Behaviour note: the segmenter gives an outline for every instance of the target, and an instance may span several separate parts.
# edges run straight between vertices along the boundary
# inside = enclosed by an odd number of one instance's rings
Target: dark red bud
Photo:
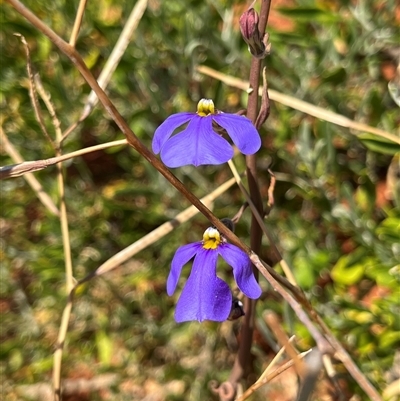
[[[243,38],[248,45],[250,53],[257,58],[264,58],[267,53],[266,50],[266,46],[264,42],[264,35],[260,35],[258,28],[259,17],[257,12],[253,8],[249,8],[247,11],[242,14],[239,20],[239,24],[240,28]]]
[[[259,17],[256,11],[252,8],[251,8],[241,15],[239,22],[241,33],[245,40],[252,40],[255,34],[258,35],[258,27]]]

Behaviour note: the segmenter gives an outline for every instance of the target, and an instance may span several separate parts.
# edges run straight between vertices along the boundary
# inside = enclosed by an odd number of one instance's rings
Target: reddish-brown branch
[[[237,383],[244,375],[250,359],[250,351],[254,327],[254,314],[256,301],[248,299],[246,299],[245,306],[245,315],[241,330],[241,339],[238,352],[229,380],[236,388]],[[249,81],[251,91],[248,98],[247,117],[255,124],[258,113],[258,91],[260,80],[261,60],[252,56]],[[263,205],[258,183],[257,176],[256,155],[246,156],[246,169],[250,196],[253,203],[261,216],[263,215]],[[250,240],[250,247],[254,252],[259,253],[262,236],[262,230],[254,215],[252,214]],[[258,26],[261,37],[264,35],[268,19],[270,4],[270,0],[262,0],[259,24]],[[258,276],[258,270],[254,269],[256,276]]]

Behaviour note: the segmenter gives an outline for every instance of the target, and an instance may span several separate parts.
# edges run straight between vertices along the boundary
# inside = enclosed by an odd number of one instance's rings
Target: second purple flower
[[[176,252],[172,261],[170,273],[167,282],[167,292],[170,296],[175,292],[183,266],[193,259],[193,264],[191,272],[178,301],[175,313],[175,321],[180,322],[195,320],[201,322],[205,320],[224,321],[229,318],[232,307],[232,295],[228,284],[217,276],[217,260],[219,255],[232,267],[235,280],[240,290],[249,298],[256,299],[261,296],[261,289],[254,276],[251,262],[248,255],[236,246],[228,243],[216,228],[210,227],[204,233],[202,241],[188,244],[180,247]]]
[[[248,155],[256,153],[261,148],[261,140],[258,132],[252,123],[248,118],[234,114],[220,112],[215,109],[213,101],[208,99],[202,99],[198,104],[197,113],[184,112],[171,115],[159,126],[155,132],[152,143],[153,152],[160,155],[162,160],[168,167],[173,168],[192,164],[193,166],[223,164],[232,158],[234,153],[232,147],[227,140],[217,133],[213,126],[213,123],[226,130],[233,142],[243,154]],[[188,122],[188,126],[184,130],[173,136],[174,131]]]

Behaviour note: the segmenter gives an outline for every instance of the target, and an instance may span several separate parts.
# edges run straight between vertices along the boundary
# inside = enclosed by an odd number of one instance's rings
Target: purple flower
[[[155,132],[152,143],[153,152],[160,155],[163,162],[171,168],[192,164],[196,166],[207,164],[213,165],[225,163],[233,157],[234,153],[232,147],[229,142],[216,132],[213,123],[226,130],[232,140],[242,153],[248,155],[256,153],[261,146],[261,140],[258,132],[250,120],[243,116],[216,111],[212,100],[203,99],[198,102],[197,113],[182,112],[170,116],[159,126]],[[173,136],[174,131],[188,122],[188,126],[184,130]]]
[[[240,290],[249,298],[256,299],[261,295],[261,290],[253,274],[252,265],[248,255],[237,247],[226,242],[217,229],[210,227],[204,232],[203,241],[189,244],[180,247],[176,252],[172,261],[170,273],[167,282],[167,293],[171,296],[175,291],[183,266],[194,258],[192,269],[189,277],[183,289],[177,304],[175,314],[175,321],[180,322],[195,320],[200,321],[206,320],[223,321],[228,319],[232,306],[232,295],[229,286],[216,275],[217,260],[219,254],[232,267],[235,280]]]

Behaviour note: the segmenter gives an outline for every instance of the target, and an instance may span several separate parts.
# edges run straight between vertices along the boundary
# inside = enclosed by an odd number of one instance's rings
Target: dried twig
[[[137,27],[146,9],[148,0],[139,0],[134,6],[130,15],[113,50],[112,51],[110,56],[107,60],[101,73],[98,79],[98,83],[103,90],[105,90],[113,74],[131,39],[133,34]],[[90,114],[98,101],[96,93],[92,90],[87,98],[85,106],[79,120],[66,129],[63,134],[62,140],[66,139]]]
[[[258,381],[245,391],[243,395],[237,398],[235,401],[243,401],[250,397],[254,392],[266,384],[270,382],[275,378],[285,371],[290,368],[294,365],[294,360],[289,360],[281,366],[267,375],[265,375],[262,379]],[[311,349],[298,355],[298,358],[303,358],[311,352]]]
[[[256,129],[260,129],[261,127],[268,118],[270,113],[270,102],[268,92],[268,86],[266,74],[266,69],[264,66],[263,71],[263,80],[261,105],[259,113],[255,122]]]
[[[319,325],[325,334],[327,339],[335,350],[335,358],[339,359],[343,364],[355,380],[368,396],[370,397],[371,401],[382,401],[382,398],[366,377],[361,371],[351,358],[348,353],[326,325],[322,318],[310,307],[310,311],[314,317],[314,319]]]
[[[383,395],[386,400],[393,401],[397,399],[398,400],[400,396],[400,378],[398,379],[386,386],[386,387],[383,392]]]
[[[70,238],[68,224],[68,216],[65,199],[65,190],[63,168],[61,163],[57,163],[57,172],[58,190],[60,201],[60,220],[62,236],[65,266],[66,284],[66,292],[70,293],[74,286],[73,271]],[[36,75],[36,87],[50,114],[56,134],[57,147],[56,148],[56,156],[61,157],[61,150],[60,145],[62,138],[61,124],[57,117],[55,109],[48,94],[44,89],[41,83],[39,75]],[[55,389],[60,389],[61,379],[61,371],[62,355],[57,352],[54,355],[54,365],[58,368],[53,370],[53,384]]]
[[[100,150],[116,146],[127,145],[127,140],[125,139],[109,142],[85,148],[66,154],[42,160],[30,161],[23,161],[18,164],[0,167],[0,179],[13,178],[42,170],[48,167],[67,160]],[[8,145],[4,147],[8,149]],[[22,158],[17,159],[22,161]],[[4,134],[2,132],[2,139]],[[3,139],[8,142],[9,143],[7,139]]]
[[[268,197],[267,206],[264,211],[266,217],[267,216],[268,216],[273,207],[275,202],[274,197],[274,193],[276,182],[276,177],[274,173],[269,169],[268,168],[268,172],[270,175],[270,183],[268,189]]]
[[[75,46],[79,32],[83,18],[84,13],[86,6],[87,0],[80,0],[80,1],[77,13],[74,24],[69,43],[71,46],[75,47]]]
[[[62,165],[60,162],[57,166],[58,174],[57,173],[58,188],[60,200],[60,219],[63,242],[63,247],[65,260],[66,274],[66,286],[67,294],[72,289],[73,285],[72,263],[70,242],[68,224],[68,217],[65,200],[65,191]],[[36,88],[47,108],[51,117],[56,134],[56,139],[57,143],[56,148],[56,153],[57,157],[61,157],[61,150],[58,144],[60,143],[62,136],[61,125],[56,113],[54,106],[52,103],[48,94],[44,89],[38,74],[35,77]]]
[[[282,328],[278,318],[273,311],[267,311],[262,315],[265,321],[274,334],[276,339],[282,347],[284,347],[288,355],[293,360],[297,375],[300,377],[304,376],[306,370],[304,364],[298,357],[298,353],[290,342],[288,336]]]
[[[148,0],[139,0],[134,6],[117,42],[103,68],[97,81],[100,87],[104,90],[107,86],[111,78],[111,77],[131,40],[132,36],[138,25],[147,7]],[[96,94],[92,89],[87,99],[86,104],[79,120],[85,119],[90,113],[99,100]]]
[[[56,146],[53,140],[49,134],[45,125],[44,121],[40,107],[37,97],[34,76],[34,74],[31,62],[30,51],[29,47],[24,36],[18,33],[13,35],[20,37],[25,49],[27,62],[27,69],[29,81],[29,93],[31,100],[32,105],[35,113],[35,116],[44,135],[55,150]]]
[[[28,170],[25,173],[24,177],[27,182],[35,193],[38,198],[48,211],[54,215],[59,217],[60,212],[55,204],[48,194],[44,190],[42,186],[35,176]],[[22,165],[26,163],[32,163],[30,162],[25,162],[21,155],[9,140],[4,132],[2,127],[0,127],[0,138],[2,146],[4,150],[11,158],[14,162],[19,163],[18,165],[8,166],[12,171],[12,167]],[[3,167],[0,170],[0,179],[3,175]]]

